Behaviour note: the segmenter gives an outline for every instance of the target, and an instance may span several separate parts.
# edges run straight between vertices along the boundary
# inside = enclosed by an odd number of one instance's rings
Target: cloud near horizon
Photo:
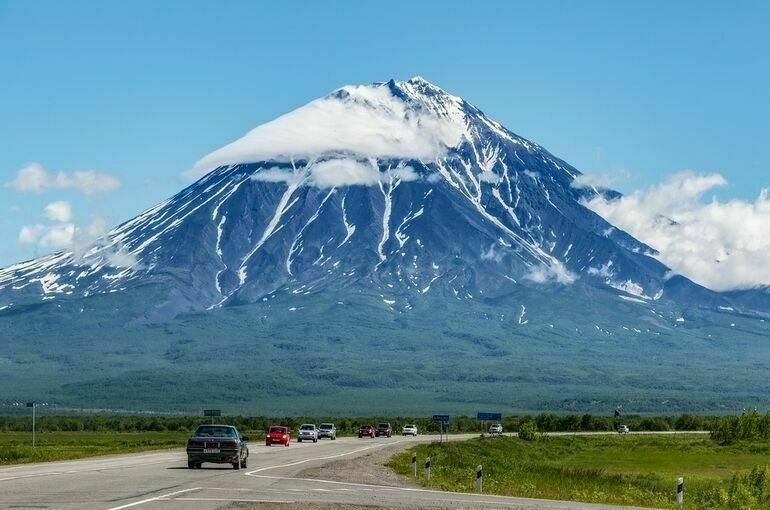
[[[659,251],[658,259],[669,267],[674,274],[681,274],[710,289],[720,291],[752,288],[770,284],[770,199],[767,188],[762,190],[754,202],[735,199],[721,201],[714,197],[707,201],[703,199],[707,192],[728,184],[720,174],[698,174],[689,170],[672,175],[663,182],[613,200],[598,196],[583,202],[586,206],[614,225]]]
[[[56,174],[50,172],[38,163],[33,162],[18,170],[14,179],[5,183],[5,186],[20,192],[29,192],[40,193],[53,189],[73,189],[87,195],[91,195],[102,192],[112,191],[122,186],[122,178],[93,170],[77,170],[71,173],[61,171]]]

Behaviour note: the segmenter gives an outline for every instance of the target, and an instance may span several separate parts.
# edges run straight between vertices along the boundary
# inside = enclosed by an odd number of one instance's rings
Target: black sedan
[[[232,464],[234,469],[246,468],[249,452],[247,442],[248,438],[242,435],[235,427],[227,425],[200,425],[187,443],[188,468],[192,469],[201,467],[204,462],[223,464],[227,463]]]

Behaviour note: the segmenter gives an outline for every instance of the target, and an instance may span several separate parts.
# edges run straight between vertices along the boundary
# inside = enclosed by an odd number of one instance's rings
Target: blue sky
[[[717,191],[720,199],[753,200],[770,182],[770,100],[770,36],[765,26],[770,14],[769,2],[647,2],[634,5],[618,2],[263,2],[25,2],[0,2],[0,267],[51,250],[48,246],[18,243],[22,225],[51,224],[43,210],[48,203],[67,200],[72,206],[71,222],[81,228],[101,216],[111,227],[170,195],[188,183],[182,175],[197,159],[258,125],[345,84],[408,78],[418,74],[471,102],[515,132],[542,145],[583,171],[619,175],[615,187],[626,193],[655,184],[681,169],[721,174],[728,184]],[[6,185],[29,162],[37,162],[52,175],[64,171],[69,184],[38,192],[22,192]],[[73,181],[74,172],[87,170],[120,177],[122,186],[86,195]]]

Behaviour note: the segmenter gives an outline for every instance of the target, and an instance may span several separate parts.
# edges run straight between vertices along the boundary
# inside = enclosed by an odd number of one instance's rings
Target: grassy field
[[[428,455],[432,459],[432,479],[426,483],[420,471],[419,482],[427,486],[444,490],[470,492],[474,490],[475,468],[479,463],[484,466],[484,492],[492,494],[664,508],[675,508],[675,482],[677,477],[684,476],[686,481],[686,509],[738,509],[745,510],[770,508],[770,477],[766,467],[770,460],[770,443],[749,443],[721,446],[702,435],[654,436],[611,436],[553,437],[530,442],[515,438],[481,438],[463,442],[420,445],[391,459],[388,465],[401,474],[410,474],[410,453],[416,450],[420,467]]]
[[[52,432],[38,433],[36,439],[36,449],[31,447],[31,433],[4,432],[0,434],[0,465],[75,459],[102,455],[117,454],[166,449],[183,448],[190,432],[180,432]],[[263,431],[252,433],[244,431],[244,435],[248,435],[253,442],[264,435]]]

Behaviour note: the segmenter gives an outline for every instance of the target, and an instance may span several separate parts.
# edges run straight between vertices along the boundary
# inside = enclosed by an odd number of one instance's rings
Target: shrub
[[[523,440],[528,441],[533,441],[537,440],[540,436],[536,423],[533,421],[526,421],[521,424],[519,430],[518,437]]]

